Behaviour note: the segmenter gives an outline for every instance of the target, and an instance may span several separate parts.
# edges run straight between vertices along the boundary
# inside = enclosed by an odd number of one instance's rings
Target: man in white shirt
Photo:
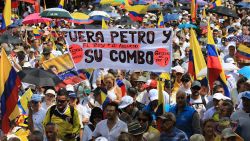
[[[103,120],[97,124],[95,129],[93,133],[93,139],[95,139],[99,137],[100,136],[107,138],[110,141],[117,141],[119,136],[121,133],[122,132],[128,132],[128,128],[126,123],[122,121],[118,118],[118,106],[116,103],[110,102],[112,103],[107,104],[106,109],[105,108],[107,115],[107,119]]]

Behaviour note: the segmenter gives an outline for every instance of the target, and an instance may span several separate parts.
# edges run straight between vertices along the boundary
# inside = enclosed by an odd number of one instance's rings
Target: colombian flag
[[[210,8],[219,7],[217,6],[222,6],[222,1],[220,0],[216,0],[215,3],[214,1],[210,7]]]
[[[21,82],[15,70],[12,66],[7,56],[4,49],[2,49],[0,63],[0,91],[1,105],[1,109],[2,129],[5,134],[9,132],[10,128],[10,121],[11,115],[15,114],[12,112],[20,112],[15,110],[17,106],[18,100],[18,90],[20,85],[21,87]],[[20,113],[18,113],[14,115],[18,115]]]
[[[198,41],[194,30],[191,27],[190,32],[190,47],[191,47],[190,51],[192,51],[191,55],[189,56],[191,60],[190,63],[190,68],[191,66],[190,71],[191,73],[190,74],[196,79],[202,79],[203,75],[202,77],[203,72],[205,72],[207,68],[205,60],[202,53],[201,48]],[[195,72],[193,73],[193,70]],[[194,74],[195,74],[196,75],[192,75]]]
[[[211,29],[210,28],[210,24],[208,20],[208,31],[207,36],[208,40],[207,45],[207,58],[208,76],[210,88],[213,88],[213,85],[214,81],[219,80],[221,83],[224,89],[225,93],[226,96],[230,97],[230,94],[227,85],[226,74],[225,76],[224,70],[222,66],[221,61],[218,55],[217,50],[215,46],[215,43],[213,38]]]
[[[33,28],[33,33],[36,39],[39,39],[41,37],[40,30],[39,28]]]
[[[58,8],[63,8],[64,6],[64,0],[60,0],[60,2],[58,6]]]
[[[196,78],[195,71],[194,62],[192,50],[191,48],[189,52],[189,57],[188,68],[188,72],[195,80]]]
[[[158,24],[158,28],[164,28],[164,20],[162,12],[159,17]]]
[[[101,103],[103,110],[105,108],[107,104],[111,102],[111,101],[103,91],[101,89],[101,95],[100,93],[101,97]]]
[[[128,0],[125,0],[125,8],[129,13],[129,17],[130,15],[131,20],[135,21],[139,21],[142,22],[143,20],[143,18],[146,13],[149,6],[150,5],[135,5],[133,6],[129,5],[129,4]]]
[[[5,6],[3,12],[2,23],[1,27],[2,31],[4,28],[5,30],[7,26],[11,25],[11,0],[5,0]]]
[[[122,93],[122,97],[126,95],[126,87],[122,80],[117,79],[116,81],[117,85],[121,88]]]
[[[237,53],[236,54],[237,58],[245,60],[250,60],[250,48],[243,44],[240,44],[238,48],[237,49]]]

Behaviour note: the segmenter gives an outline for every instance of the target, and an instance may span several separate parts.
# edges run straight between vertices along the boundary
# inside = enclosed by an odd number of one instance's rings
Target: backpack
[[[56,109],[56,105],[53,105],[50,109],[50,122],[51,120],[52,115],[54,115],[68,122],[73,125],[74,111],[74,107],[72,106],[70,106],[70,111],[71,117],[70,119],[69,117],[70,116],[68,116],[64,114],[63,115],[58,112],[59,111],[54,109]],[[69,118],[69,119],[68,121],[68,117]]]

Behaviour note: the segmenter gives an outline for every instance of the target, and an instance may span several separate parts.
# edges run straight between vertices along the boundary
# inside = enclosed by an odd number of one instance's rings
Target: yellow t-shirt
[[[43,126],[45,127],[47,123],[51,122],[56,124],[58,128],[58,138],[61,139],[65,141],[72,141],[75,139],[71,139],[65,138],[65,135],[70,134],[79,134],[80,130],[80,122],[78,114],[78,112],[75,108],[74,110],[73,121],[73,125],[67,121],[63,120],[62,118],[58,117],[53,114],[50,120],[50,112],[51,108],[47,111],[46,116],[43,122]],[[64,113],[64,115],[66,115],[71,118],[70,107],[68,106]]]

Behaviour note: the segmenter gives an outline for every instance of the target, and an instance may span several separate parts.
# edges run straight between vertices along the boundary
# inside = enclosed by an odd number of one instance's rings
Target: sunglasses
[[[32,104],[37,105],[39,102],[36,101],[32,101]]]
[[[145,119],[142,118],[138,118],[138,121],[147,122],[148,120],[144,118]]]
[[[57,100],[57,103],[59,103],[63,104],[67,102],[67,100]]]

